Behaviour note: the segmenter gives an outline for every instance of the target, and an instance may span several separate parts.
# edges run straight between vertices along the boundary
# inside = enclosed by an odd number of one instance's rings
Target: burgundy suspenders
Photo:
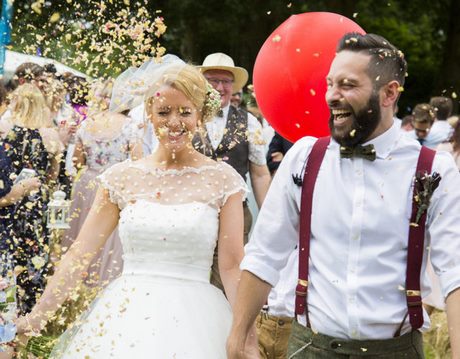
[[[423,316],[423,311],[420,287],[420,277],[424,248],[424,242],[426,218],[426,210],[416,225],[416,216],[418,208],[414,190],[412,204],[412,212],[410,222],[407,263],[406,278],[406,294],[408,309],[408,313],[411,326],[415,330],[422,326],[424,321]],[[416,173],[427,174],[431,174],[432,165],[435,155],[435,151],[422,146],[419,156],[417,166]]]
[[[330,137],[322,137],[317,140],[313,146],[308,159],[303,179],[301,198],[300,223],[299,250],[299,277],[296,289],[295,314],[300,315],[306,312],[307,324],[309,326],[309,322],[307,304],[308,278],[310,244],[311,224],[312,202],[314,189],[318,173],[328,145],[330,141]]]
[[[300,219],[299,248],[299,270],[298,283],[296,289],[295,314],[298,315],[306,314],[307,326],[310,327],[307,301],[311,224],[312,202],[314,189],[318,173],[331,137],[322,137],[317,140],[313,146],[306,165],[302,185]],[[418,207],[413,193],[411,221],[408,244],[408,252],[406,276],[406,294],[408,309],[408,313],[413,330],[420,328],[423,324],[423,315],[422,302],[420,288],[420,277],[423,255],[426,212],[421,216],[418,225],[414,225]],[[426,173],[430,174],[435,152],[423,146],[422,145],[417,164],[416,173]],[[402,326],[394,336],[398,336]]]

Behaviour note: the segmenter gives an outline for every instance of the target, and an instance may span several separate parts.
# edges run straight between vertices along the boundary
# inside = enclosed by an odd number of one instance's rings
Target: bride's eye
[[[179,111],[180,115],[186,117],[191,115],[192,114],[192,110],[188,108],[180,108]]]

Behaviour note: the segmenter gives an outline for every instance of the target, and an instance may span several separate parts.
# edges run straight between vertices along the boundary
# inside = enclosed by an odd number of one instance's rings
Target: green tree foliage
[[[353,19],[367,31],[382,35],[403,51],[409,64],[408,77],[400,104],[400,116],[405,115],[416,103],[425,102],[433,95],[445,94],[456,98],[456,91],[460,91],[460,71],[455,71],[460,59],[460,28],[454,14],[459,11],[460,2],[453,0],[439,0],[432,2],[421,0],[306,0],[302,1],[258,0],[249,1],[227,0],[151,0],[99,0],[95,1],[63,0],[43,1],[41,15],[31,9],[31,5],[41,1],[25,0],[16,2],[16,16],[13,26],[13,48],[25,51],[27,46],[40,44],[36,37],[46,35],[53,44],[45,55],[63,60],[71,65],[79,52],[86,51],[91,52],[88,43],[76,50],[75,34],[90,37],[95,28],[81,28],[95,23],[97,14],[91,6],[103,2],[108,6],[103,16],[105,21],[115,18],[117,12],[128,7],[133,14],[139,6],[146,7],[151,16],[156,16],[159,8],[168,28],[161,41],[168,51],[196,64],[201,63],[207,54],[220,51],[230,54],[238,65],[245,67],[251,72],[259,49],[274,29],[293,14],[309,11],[326,11],[335,12]],[[50,23],[50,17],[58,11],[62,19],[57,23]],[[101,73],[108,72],[117,73],[119,69],[102,66]],[[128,62],[119,61],[119,67],[127,66]],[[85,71],[85,66],[73,63],[77,67]],[[70,32],[73,36],[69,39],[64,36]],[[127,43],[129,39],[119,39]]]

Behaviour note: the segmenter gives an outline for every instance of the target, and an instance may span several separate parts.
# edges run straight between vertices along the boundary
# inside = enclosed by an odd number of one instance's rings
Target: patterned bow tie
[[[358,145],[354,147],[349,147],[341,146],[340,149],[340,154],[342,158],[346,158],[359,157],[372,161],[376,160],[376,152],[373,144],[370,144],[365,146],[359,145]]]
[[[223,118],[224,114],[222,109],[221,109],[217,112],[216,116],[219,117]]]

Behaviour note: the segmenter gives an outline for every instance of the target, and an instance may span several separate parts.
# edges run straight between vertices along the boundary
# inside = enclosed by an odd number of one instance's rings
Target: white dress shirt
[[[248,112],[248,126],[249,158],[250,161],[257,165],[266,165],[265,148],[265,142],[262,136],[262,126],[252,114]],[[222,140],[225,131],[230,105],[222,108],[223,113],[223,117],[215,117],[206,123],[206,128],[212,147],[216,150]]]
[[[293,318],[295,316],[294,303],[295,305],[292,294],[295,290],[297,283],[297,279],[292,273],[298,273],[298,249],[296,247],[289,257],[287,264],[281,271],[279,280],[275,287],[273,287],[269,294],[267,301],[268,309],[268,313],[271,315],[289,317]]]
[[[308,303],[312,328],[318,332],[338,338],[365,339],[387,339],[393,336],[407,311],[404,289],[405,285],[408,235],[412,201],[412,186],[420,145],[400,132],[395,123],[388,131],[369,142],[375,145],[377,159],[373,162],[361,158],[341,159],[337,142],[331,141],[319,172],[313,198]],[[273,286],[278,282],[280,270],[285,266],[293,247],[298,243],[301,188],[293,183],[292,174],[299,174],[315,140],[306,136],[293,146],[282,161],[266,197],[249,243],[245,248],[246,254],[240,268],[249,271]],[[443,296],[460,287],[460,175],[450,155],[444,152],[435,156],[433,171],[441,174],[442,179],[431,200],[428,215],[425,246],[431,249],[431,259],[435,272],[439,275]],[[431,291],[426,273],[427,249],[423,259],[421,288],[423,298]],[[403,333],[411,330],[407,318]],[[425,330],[429,325],[429,320],[425,312]],[[305,325],[305,315],[298,318]],[[291,274],[297,279],[297,270]],[[292,302],[295,294],[291,292]]]
[[[445,120],[441,121],[440,120],[436,120],[433,124],[432,129],[431,127],[430,133],[435,141],[439,141],[436,145],[443,142],[450,140],[451,137],[453,133],[454,129],[449,123],[449,122]]]

